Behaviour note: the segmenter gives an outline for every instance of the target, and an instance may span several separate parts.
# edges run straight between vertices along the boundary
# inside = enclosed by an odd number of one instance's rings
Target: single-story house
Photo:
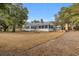
[[[42,22],[38,23],[25,23],[23,26],[22,30],[25,31],[55,31],[56,29],[56,27],[53,23],[47,22],[40,23]],[[58,28],[58,27],[57,26],[57,28]],[[59,27],[59,29],[60,29],[60,28]]]

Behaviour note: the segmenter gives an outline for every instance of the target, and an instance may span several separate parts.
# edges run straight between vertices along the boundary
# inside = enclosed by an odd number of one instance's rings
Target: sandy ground
[[[50,44],[51,44],[51,42],[54,44],[51,40],[53,40],[54,42],[55,38],[56,38],[60,36],[63,34],[63,32],[41,32],[41,33],[35,33],[35,32],[31,32],[29,33],[29,32],[16,32],[16,33],[0,33],[0,55],[3,55],[3,56],[5,55],[6,56],[6,55],[26,55],[27,56],[27,55],[43,55],[43,53],[41,49],[43,49],[45,53],[44,54],[47,52],[46,49],[49,50],[49,48],[54,46],[49,46],[49,44],[45,42],[48,42],[51,41]],[[43,44],[47,44],[45,46]],[[41,45],[41,46],[40,46]],[[46,51],[46,52],[45,51]],[[48,53],[47,54],[48,54]],[[49,55],[50,55],[50,54]],[[52,54],[51,55],[52,55]]]
[[[79,56],[79,32],[78,31],[74,31],[72,32],[68,32],[66,33],[62,36],[61,37],[54,40],[51,40],[47,42],[44,44],[38,46],[29,50],[28,49],[27,55],[32,55],[36,56],[34,55],[43,56]]]

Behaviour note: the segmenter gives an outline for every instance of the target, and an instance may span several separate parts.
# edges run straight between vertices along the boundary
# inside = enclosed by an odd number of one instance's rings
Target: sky
[[[59,10],[60,12],[61,7],[67,7],[71,5],[71,3],[26,3],[22,5],[27,8],[29,12],[28,16],[28,20],[26,21],[30,22],[34,20],[38,20],[42,19],[47,22],[48,21],[54,21],[55,19],[54,15],[58,13]]]

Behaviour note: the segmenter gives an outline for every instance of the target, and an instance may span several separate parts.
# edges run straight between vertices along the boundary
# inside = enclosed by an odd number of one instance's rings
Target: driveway
[[[61,36],[61,37],[54,40],[51,40],[43,44],[33,48],[27,51],[28,52],[24,54],[27,55],[33,55],[36,56],[34,55],[38,56],[36,55],[43,56],[70,56],[75,55],[73,56],[77,55],[75,56],[79,55],[79,32],[77,31],[70,31],[72,32],[68,32]]]

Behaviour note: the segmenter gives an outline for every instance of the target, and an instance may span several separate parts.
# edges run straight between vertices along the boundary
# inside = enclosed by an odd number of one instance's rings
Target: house
[[[55,28],[54,24],[53,24],[49,22],[41,22],[43,23],[40,22],[38,23],[25,23],[23,26],[22,30],[25,31],[54,31],[55,29]]]
[[[52,31],[56,31],[57,29],[57,31],[62,29],[61,26],[56,26],[51,22],[40,22],[38,23],[25,23],[23,26],[22,30],[25,31],[48,31],[46,32]]]

